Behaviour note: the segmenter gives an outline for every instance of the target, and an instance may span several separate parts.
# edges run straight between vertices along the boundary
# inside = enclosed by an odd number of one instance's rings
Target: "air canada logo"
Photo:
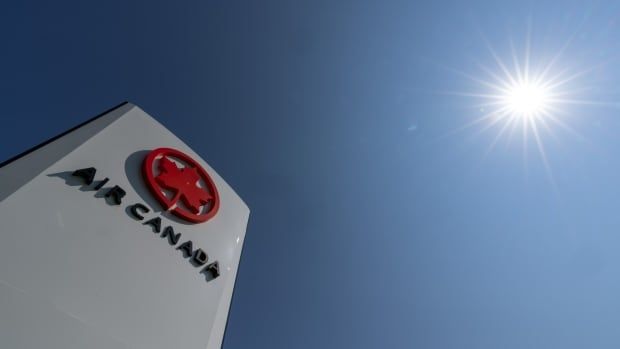
[[[158,148],[148,154],[143,163],[143,175],[149,189],[166,210],[170,211],[178,217],[193,223],[201,223],[210,219],[217,213],[219,206],[219,196],[214,182],[202,166],[187,155],[177,150],[169,148]]]
[[[204,169],[195,161],[187,155],[177,150],[166,148],[158,148],[149,153],[144,160],[143,167],[143,175],[150,190],[166,210],[190,222],[198,223],[207,221],[217,213],[219,206],[219,196],[213,181]],[[173,225],[165,225],[161,215],[157,215],[151,208],[143,203],[138,202],[127,205],[126,213],[144,226],[149,226],[154,233],[167,240],[170,245],[182,252],[183,257],[190,260],[193,266],[201,268],[199,273],[204,274],[208,282],[219,277],[220,273],[218,260],[211,260],[205,251],[196,245],[192,240],[182,237],[183,233],[175,231]],[[127,192],[118,185],[109,185],[110,178],[97,179],[98,170],[94,167],[86,167],[71,171],[71,178],[82,178],[82,192],[91,190],[96,192],[95,197],[104,198],[109,205],[115,206],[122,205]]]

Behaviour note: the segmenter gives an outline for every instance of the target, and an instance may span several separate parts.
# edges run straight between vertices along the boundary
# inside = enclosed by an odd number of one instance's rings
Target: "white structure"
[[[212,349],[221,347],[249,214],[247,206],[215,171],[183,142],[135,105],[125,103],[76,128],[0,165],[0,347],[10,349],[25,348],[65,349],[162,348]],[[151,169],[150,180],[145,173],[147,167]],[[152,162],[144,162],[149,155]]]

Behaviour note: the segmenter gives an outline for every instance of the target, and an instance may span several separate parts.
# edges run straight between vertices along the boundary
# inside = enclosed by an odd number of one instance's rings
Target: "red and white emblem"
[[[151,192],[166,209],[179,217],[193,223],[199,223],[207,221],[217,213],[219,206],[219,195],[212,179],[200,164],[187,155],[177,150],[169,148],[158,148],[149,153],[146,157],[143,164],[143,172],[144,178]]]

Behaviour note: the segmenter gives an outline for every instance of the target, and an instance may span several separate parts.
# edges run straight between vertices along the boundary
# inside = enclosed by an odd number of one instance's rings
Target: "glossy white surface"
[[[250,210],[230,187],[196,154],[175,136],[137,107],[129,106],[126,112],[47,168],[0,203],[0,337],[4,343],[16,343],[11,348],[23,347],[68,348],[220,348]],[[216,183],[221,199],[219,213],[207,223],[187,224],[161,211],[161,207],[151,196],[142,180],[140,169],[142,160],[148,151],[160,147],[175,148],[190,155],[204,167]],[[132,203],[143,203],[152,209],[145,218],[162,217],[162,227],[169,225],[182,234],[180,242],[192,239],[195,248],[202,248],[209,256],[209,261],[219,261],[221,276],[210,282],[173,246],[129,215],[125,208]],[[128,192],[120,206],[110,205],[98,194],[70,176],[71,171],[92,166],[97,169],[96,180],[111,179],[102,191],[116,184]],[[62,334],[49,330],[57,325]],[[28,156],[17,161],[28,161]]]

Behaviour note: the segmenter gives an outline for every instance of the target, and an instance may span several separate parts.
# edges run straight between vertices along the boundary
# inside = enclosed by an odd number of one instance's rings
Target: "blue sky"
[[[466,2],[364,1],[264,1],[155,2],[151,1],[49,2],[5,4],[0,11],[0,90],[2,130],[0,160],[8,158],[123,101],[134,102],[163,123],[199,153],[239,192],[252,211],[224,348],[617,348],[620,341],[620,220],[618,84],[620,77],[620,5],[611,1],[470,1]],[[562,105],[562,119],[575,133],[553,125],[542,134],[548,169],[532,137],[524,144],[519,137],[501,137],[491,150],[500,127],[484,130],[484,123],[459,129],[481,116],[480,99],[455,93],[488,93],[488,88],[471,78],[489,80],[481,65],[500,73],[488,47],[510,63],[512,39],[519,55],[530,30],[532,66],[552,59],[567,42],[554,68],[585,73],[569,83],[574,99],[594,103]]]

